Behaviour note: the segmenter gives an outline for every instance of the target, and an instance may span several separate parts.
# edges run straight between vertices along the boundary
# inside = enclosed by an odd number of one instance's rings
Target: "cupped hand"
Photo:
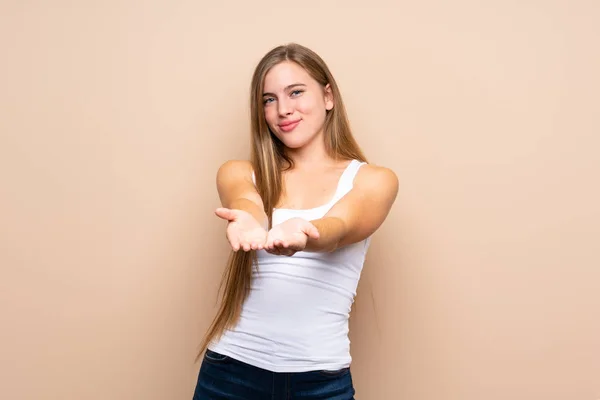
[[[292,256],[297,252],[305,249],[309,238],[315,239],[319,239],[319,233],[317,228],[313,224],[306,220],[301,218],[291,218],[282,223],[275,226],[268,232],[265,250],[272,254],[279,255]]]
[[[256,250],[262,250],[265,245],[267,237],[267,232],[263,226],[249,213],[242,210],[223,208],[219,208],[214,212],[219,217],[229,222],[226,231],[227,238],[233,250],[237,251],[241,249],[245,251]]]

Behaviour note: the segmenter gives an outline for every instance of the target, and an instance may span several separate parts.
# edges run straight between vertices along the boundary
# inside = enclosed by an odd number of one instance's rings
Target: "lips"
[[[301,120],[296,120],[294,121],[287,121],[283,122],[278,125],[280,129],[284,132],[290,132],[298,126]]]

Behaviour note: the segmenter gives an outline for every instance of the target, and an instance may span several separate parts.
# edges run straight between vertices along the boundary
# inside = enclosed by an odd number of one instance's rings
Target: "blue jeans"
[[[354,391],[350,370],[346,368],[339,371],[316,371],[292,373],[278,373],[265,370],[239,361],[231,357],[207,350],[201,365],[193,400],[290,400],[294,399],[305,400],[354,400]]]

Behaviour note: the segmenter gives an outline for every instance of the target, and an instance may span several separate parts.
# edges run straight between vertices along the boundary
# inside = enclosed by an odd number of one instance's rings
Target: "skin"
[[[355,179],[353,189],[332,207],[323,218],[310,221],[299,218],[292,218],[267,230],[268,222],[261,199],[255,188],[251,178],[252,168],[248,161],[232,160],[222,165],[217,174],[217,186],[222,206],[215,211],[216,215],[228,222],[226,234],[233,251],[265,250],[272,254],[290,256],[299,251],[328,252],[364,240],[375,232],[387,217],[398,191],[398,180],[394,172],[387,168],[368,164],[361,167]],[[293,62],[284,62],[273,67],[265,77],[264,92],[264,115],[271,130],[286,146],[286,150],[295,163],[294,169],[284,174],[285,194],[277,208],[311,208],[324,204],[332,198],[338,179],[349,161],[335,161],[326,153],[323,128],[326,112],[335,106],[335,100],[328,85],[323,87],[302,68]],[[292,131],[286,132],[285,125],[291,122],[298,123]]]

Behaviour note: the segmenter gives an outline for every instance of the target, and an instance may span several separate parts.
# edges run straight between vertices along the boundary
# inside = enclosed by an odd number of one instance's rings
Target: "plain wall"
[[[359,400],[594,400],[600,398],[600,73],[600,4],[596,1],[377,1],[287,2],[122,1],[3,1],[0,6],[0,316],[0,398],[14,400],[190,400],[199,366],[193,363],[197,346],[215,311],[217,288],[228,252],[223,223],[212,213],[219,204],[215,186],[216,169],[226,160],[249,155],[248,92],[252,70],[263,54],[278,44],[294,41],[315,49],[330,66],[342,90],[356,136],[372,163],[392,168],[400,178],[400,191],[393,209],[372,243],[351,321],[353,372]]]

